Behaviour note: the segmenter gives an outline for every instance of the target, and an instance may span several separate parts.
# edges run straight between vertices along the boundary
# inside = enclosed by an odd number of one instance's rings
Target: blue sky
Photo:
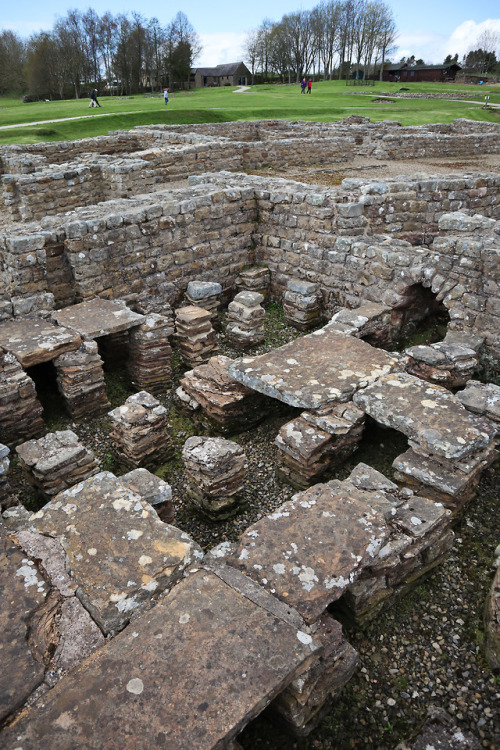
[[[156,16],[162,23],[168,23],[180,9],[185,13],[201,38],[204,49],[197,62],[201,65],[213,65],[242,59],[242,46],[246,32],[258,26],[265,17],[278,21],[283,14],[301,9],[312,9],[318,1],[296,3],[292,0],[275,0],[272,4],[264,0],[256,0],[238,5],[228,0],[220,0],[216,4],[194,0],[182,6],[151,0],[146,5],[133,0],[97,0],[86,2],[79,0],[20,0],[8,3],[4,0],[0,12],[0,29],[9,29],[27,37],[31,32],[51,29],[57,17],[64,16],[69,8],[86,9],[90,6],[100,14],[108,10],[114,14],[137,10],[149,18]],[[479,34],[487,28],[500,33],[500,14],[498,0],[481,0],[475,3],[465,0],[446,1],[420,0],[420,2],[407,3],[390,1],[399,31],[397,59],[404,55],[414,54],[428,62],[441,62],[446,54],[458,52],[460,56],[473,45]]]

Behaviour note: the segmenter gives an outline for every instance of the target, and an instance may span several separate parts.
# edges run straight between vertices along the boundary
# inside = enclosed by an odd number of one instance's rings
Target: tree
[[[26,44],[16,35],[10,31],[4,31],[0,33],[0,94],[15,93],[20,93],[25,89],[26,85],[25,77],[22,72],[26,61]]]
[[[249,65],[251,73],[251,84],[254,85],[256,67],[259,57],[259,31],[255,29],[249,32],[248,31],[244,44],[244,56]]]
[[[194,61],[199,55],[202,49],[200,39],[186,16],[183,12],[178,12],[175,18],[169,25],[166,31],[166,35],[164,59],[170,86],[176,81],[189,87],[190,74]]]
[[[494,71],[497,64],[496,54],[493,52],[488,52],[485,50],[480,48],[480,49],[469,51],[464,61],[464,67],[470,72],[474,72],[481,75]]]
[[[454,53],[456,54],[452,57],[449,53],[444,60],[443,64],[446,65],[450,65],[457,64],[458,62],[458,53]]]

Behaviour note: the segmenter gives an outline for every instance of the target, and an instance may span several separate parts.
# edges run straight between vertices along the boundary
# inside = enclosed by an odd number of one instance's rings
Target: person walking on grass
[[[97,89],[93,88],[90,93],[90,101],[89,108],[94,107],[101,107],[101,106],[97,99]]]
[[[306,81],[305,77],[304,77],[301,82],[301,94],[305,94],[306,84],[307,86]]]
[[[310,94],[311,94],[312,84],[311,78],[310,80],[309,78],[307,85],[307,93]]]
[[[169,89],[165,88],[163,93],[165,105],[168,105],[169,98],[168,95],[168,90]]]

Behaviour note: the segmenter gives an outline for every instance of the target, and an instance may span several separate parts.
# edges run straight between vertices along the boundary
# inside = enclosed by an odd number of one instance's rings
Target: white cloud
[[[470,20],[465,21],[455,28],[449,36],[418,30],[409,32],[401,31],[397,40],[398,48],[393,57],[395,61],[404,56],[415,55],[416,59],[421,58],[427,63],[440,64],[448,54],[459,53],[459,61],[474,46],[479,36],[487,30],[500,35],[500,19],[489,19],[479,23]]]
[[[199,33],[203,48],[202,52],[195,62],[195,66],[206,67],[214,67],[219,64],[238,62],[243,59],[243,48],[246,36],[246,33],[227,32],[216,32],[212,33]]]

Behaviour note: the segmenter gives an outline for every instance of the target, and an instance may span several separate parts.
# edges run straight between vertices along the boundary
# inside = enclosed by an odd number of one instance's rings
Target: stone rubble
[[[285,322],[302,331],[305,331],[318,325],[322,316],[322,301],[318,286],[319,285],[293,278],[288,280],[287,287],[283,297],[283,317]]]
[[[213,354],[217,347],[216,335],[211,322],[211,313],[197,306],[189,306],[176,309],[176,339],[181,357],[191,367],[206,363]]]
[[[185,441],[182,453],[186,476],[186,492],[197,509],[214,520],[227,518],[238,512],[241,506],[241,492],[244,486],[247,461],[243,448],[232,441],[222,438],[207,438],[194,436]]]
[[[67,409],[73,420],[77,421],[90,416],[99,416],[108,410],[110,405],[107,397],[102,360],[99,354],[97,342],[90,340],[82,342],[78,350],[64,353],[53,360],[56,369],[58,389],[64,399]]]
[[[167,412],[166,408],[150,394],[143,390],[127,398],[124,404],[107,413],[111,420],[111,429],[110,436],[112,451],[119,465],[127,469],[144,468],[155,468],[168,460],[172,453],[172,445],[168,435]]]
[[[158,395],[168,389],[172,383],[172,374],[171,359],[172,351],[169,338],[175,333],[168,318],[158,314],[152,313],[146,316],[144,322],[130,330],[129,339],[129,347],[128,370],[132,384],[139,390],[144,390],[154,395]]]
[[[281,427],[275,441],[278,450],[277,461],[277,473],[295,487],[303,489],[320,480],[323,474],[330,472],[332,468],[346,458],[355,450],[363,434],[365,415],[351,401],[343,404],[326,405],[313,412],[303,412],[300,416]]]
[[[93,452],[79,442],[78,436],[70,430],[49,433],[38,439],[28,441],[16,447],[19,463],[26,475],[27,480],[46,498],[50,498],[99,472],[100,468]]]
[[[481,750],[482,744],[471,732],[463,732],[455,720],[440,707],[432,707],[429,711],[428,716],[421,730],[413,740],[401,742],[395,750],[428,750],[432,748],[446,750]]]
[[[256,266],[246,269],[242,269],[239,275],[235,280],[235,284],[239,292],[246,291],[262,295],[266,304],[269,300],[270,296],[271,276],[268,268],[261,266]]]
[[[261,304],[264,300],[263,295],[255,292],[243,291],[238,293],[228,307],[227,314],[226,336],[236,348],[241,349],[251,348],[263,342],[265,337],[264,325],[265,311]]]
[[[236,434],[250,428],[262,420],[270,412],[264,396],[231,379],[227,373],[227,369],[232,362],[230,358],[220,355],[210,358],[207,363],[184,373],[176,393],[180,404],[207,429],[224,434]]]

